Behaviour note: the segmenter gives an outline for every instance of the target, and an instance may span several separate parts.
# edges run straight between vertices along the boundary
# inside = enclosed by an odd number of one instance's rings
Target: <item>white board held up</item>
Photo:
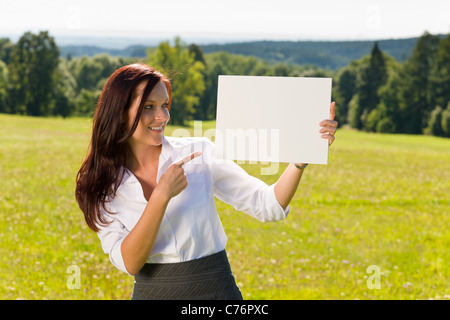
[[[330,118],[331,89],[332,78],[279,77],[255,76],[224,76],[220,75],[218,81],[217,115],[216,120],[216,157],[224,159],[249,161],[270,162],[288,162],[322,164],[328,164],[328,140],[321,138],[319,122]]]

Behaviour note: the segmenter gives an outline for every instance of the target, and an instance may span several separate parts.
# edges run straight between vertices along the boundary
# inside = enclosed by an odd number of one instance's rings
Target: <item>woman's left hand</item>
[[[330,106],[330,118],[329,120],[327,119],[320,122],[319,125],[322,127],[319,132],[324,134],[320,135],[324,139],[328,139],[329,143],[329,146],[333,143],[335,139],[334,134],[335,134],[337,129],[338,123],[337,121],[334,121],[335,113],[335,102],[332,102]]]

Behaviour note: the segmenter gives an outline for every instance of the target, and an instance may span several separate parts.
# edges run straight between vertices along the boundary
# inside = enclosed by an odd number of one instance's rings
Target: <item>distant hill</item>
[[[295,42],[289,41],[256,41],[258,42],[239,43],[216,45],[206,45],[202,46],[205,53],[220,51],[225,51],[236,54],[249,55],[253,55],[268,61],[291,63],[316,65],[323,68],[336,69],[346,66],[353,60],[359,59],[370,53],[375,41],[339,41],[335,42],[319,41],[299,41]],[[409,38],[411,39],[387,40],[378,40],[379,48],[392,56],[398,61],[405,61],[410,54],[418,38]]]
[[[143,45],[135,45],[129,46],[123,49],[119,49],[105,48],[97,46],[87,45],[68,45],[66,46],[60,46],[60,56],[65,57],[69,55],[72,57],[76,57],[85,55],[88,56],[93,56],[99,54],[106,53],[112,56],[135,57],[146,57],[146,51],[148,47]]]
[[[220,51],[224,51],[235,54],[252,55],[261,58],[270,62],[278,62],[315,65],[325,69],[330,69],[335,70],[347,65],[353,60],[357,60],[370,53],[375,41],[256,41],[252,42],[243,42],[223,44],[211,44],[201,45],[205,54]],[[65,57],[69,55],[75,57],[84,55],[91,56],[102,53],[107,53],[113,56],[134,57],[138,58],[145,57],[147,46],[141,45],[137,45],[129,46],[123,49],[110,49],[94,46],[72,45],[60,46],[61,56]],[[377,41],[381,50],[392,56],[399,62],[405,61],[411,53],[414,46],[418,38],[409,38],[407,39],[401,39],[379,40]]]

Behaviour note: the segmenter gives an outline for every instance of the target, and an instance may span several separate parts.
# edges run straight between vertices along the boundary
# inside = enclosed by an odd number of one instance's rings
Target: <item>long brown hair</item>
[[[132,136],[139,122],[141,113],[148,96],[158,82],[163,81],[169,93],[169,110],[171,102],[171,86],[169,80],[163,75],[150,66],[140,63],[125,66],[115,71],[110,77],[105,84],[97,104],[96,110],[93,120],[92,135],[87,156],[76,176],[76,183],[75,196],[79,206],[83,213],[87,224],[93,231],[99,231],[99,225],[107,225],[108,221],[100,211],[101,207],[107,212],[113,214],[105,206],[108,200],[115,196],[116,191],[122,180],[129,153],[128,139]],[[136,86],[143,81],[147,81],[136,116],[130,130],[128,127],[128,111],[132,103]]]

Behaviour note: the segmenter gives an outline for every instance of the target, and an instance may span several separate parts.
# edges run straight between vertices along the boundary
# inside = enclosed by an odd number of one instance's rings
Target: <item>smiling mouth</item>
[[[148,126],[148,130],[149,129],[153,131],[162,131],[164,129],[164,125],[163,125],[156,127]]]

